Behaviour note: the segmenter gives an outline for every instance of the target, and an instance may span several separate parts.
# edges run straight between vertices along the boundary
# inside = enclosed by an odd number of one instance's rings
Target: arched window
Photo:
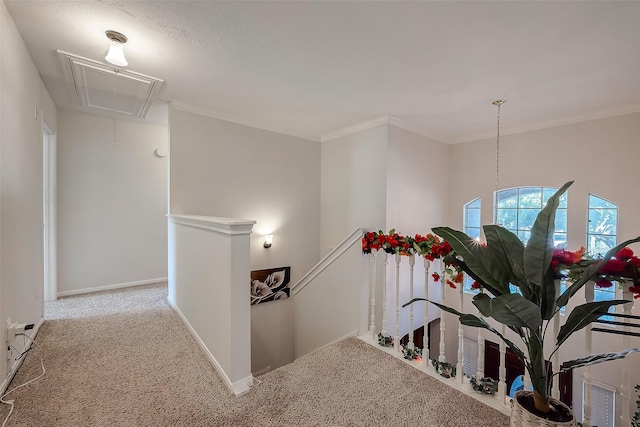
[[[587,242],[586,246],[588,253],[595,257],[602,256],[608,251],[617,245],[617,228],[618,206],[600,197],[590,194],[588,202]],[[594,301],[603,301],[615,299],[615,294],[616,286],[606,288],[602,288],[596,287],[594,291]],[[614,320],[612,316],[602,316],[601,320]],[[614,307],[610,307],[609,312],[614,312]]]
[[[481,198],[477,198],[464,205],[463,222],[464,232],[472,238],[479,239],[481,232]],[[475,293],[476,291],[471,289],[472,279],[465,275],[464,286],[464,291]]]
[[[495,216],[495,222],[501,225],[515,234],[526,244],[530,236],[530,232],[537,215],[546,204],[548,200],[557,190],[556,188],[540,187],[518,187],[499,191],[496,193]],[[554,246],[565,246],[567,241],[567,192],[560,197],[555,219]]]
[[[617,205],[590,193],[588,203],[587,245],[587,251],[594,256],[602,256],[609,250],[616,246],[617,242],[617,221],[618,209]]]

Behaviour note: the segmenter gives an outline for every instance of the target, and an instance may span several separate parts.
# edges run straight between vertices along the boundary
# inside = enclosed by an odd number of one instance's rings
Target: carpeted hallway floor
[[[166,301],[166,283],[64,298],[47,305],[45,321],[36,340],[42,346],[30,352],[9,389],[39,375],[41,356],[47,371],[43,378],[12,393],[7,399],[15,399],[15,408],[7,426],[66,426],[350,426],[508,426],[508,417],[354,338],[347,339],[300,359],[294,363],[262,375],[252,391],[240,397],[231,396],[194,340]],[[2,419],[8,412],[8,406],[2,405]]]

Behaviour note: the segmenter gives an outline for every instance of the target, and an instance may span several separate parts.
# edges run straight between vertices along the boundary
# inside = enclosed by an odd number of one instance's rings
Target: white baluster
[[[413,303],[409,307],[409,321],[410,327],[409,332],[408,349],[415,349],[414,338],[414,316]],[[409,284],[409,300],[412,300],[414,296],[414,273],[415,259],[414,255],[410,255],[409,258],[410,273]]]
[[[388,256],[387,252],[382,252],[383,256],[383,261],[382,259],[383,264],[382,285],[383,290],[382,303],[382,328],[381,333],[384,337],[388,335],[387,326],[387,284],[386,280],[387,266]]]
[[[438,360],[441,362],[446,362],[445,347],[445,322],[444,311],[440,308],[440,332],[439,355]],[[440,279],[441,283],[441,304],[445,305],[446,294],[445,287],[445,275],[444,264],[441,260],[441,275]]]
[[[553,380],[552,397],[559,400],[560,398],[560,378],[557,374]],[[553,336],[556,337],[558,336],[560,326],[560,311],[558,310],[553,319]],[[559,357],[559,352],[555,352],[552,358],[552,370],[554,374],[558,373],[560,368]],[[555,285],[556,297],[560,295],[561,285],[561,280],[557,279],[554,282]]]
[[[459,342],[458,342],[457,365],[456,369],[457,373],[457,379],[460,384],[462,384],[464,380],[463,368],[464,352],[464,331],[462,323],[458,322],[458,336]],[[457,287],[458,287],[459,300],[459,311],[464,313],[463,304],[463,283],[459,283]]]
[[[395,330],[394,348],[396,351],[400,351],[400,338],[399,334],[400,328],[400,316],[399,318],[400,310],[399,293],[400,285],[399,280],[400,282],[399,276],[401,257],[400,253],[396,253],[395,256],[396,267],[395,280],[395,323],[396,321]]]
[[[524,371],[523,382],[524,390],[530,390],[531,388],[531,380],[530,376],[529,371],[525,369]]]
[[[620,426],[626,426],[631,425],[630,416],[631,380],[631,373],[629,367],[629,363],[628,359],[624,359],[622,367],[622,379],[620,398],[621,396],[621,405]],[[622,293],[622,299],[634,302],[633,293],[628,291],[629,284],[624,284],[624,290]],[[626,349],[631,347],[631,335],[623,335],[623,348]],[[624,304],[622,307],[624,315],[631,315],[634,304],[630,304]],[[629,327],[625,325],[622,329],[625,333],[630,331]],[[623,321],[627,321],[623,317]]]
[[[507,396],[506,371],[506,344],[501,339],[499,343],[500,361],[499,373],[498,394],[500,396]],[[505,335],[505,325],[501,323],[500,331],[503,336]]]
[[[477,363],[477,367],[476,378],[480,379],[484,378],[484,363],[485,341],[483,332],[483,328],[477,328],[478,330],[477,344],[478,350]]]
[[[477,328],[478,330],[477,345],[478,349],[477,362],[477,367],[476,378],[480,379],[484,378],[484,368],[485,360],[484,356],[485,350],[485,340],[482,328]],[[480,288],[479,293],[483,293],[484,292],[483,288]],[[478,312],[478,316],[482,318],[482,314]]]
[[[370,300],[371,304],[370,325],[369,331],[373,340],[376,341],[376,336],[375,313],[375,299],[376,267],[376,257],[377,251],[372,250],[370,254],[370,290]]]
[[[428,316],[429,302],[425,302],[423,321],[423,343],[422,358],[422,362],[424,366],[428,366],[430,359],[429,345],[428,320]],[[424,298],[428,300],[429,277],[430,261],[424,257]]]
[[[583,427],[592,427],[592,423],[591,412],[592,412],[591,395],[592,380],[591,373],[591,367],[587,366],[583,375],[584,383],[583,408]],[[591,323],[584,328],[585,332],[585,354],[592,354],[592,325]],[[594,301],[594,282],[588,282],[585,286],[585,299],[587,303]]]

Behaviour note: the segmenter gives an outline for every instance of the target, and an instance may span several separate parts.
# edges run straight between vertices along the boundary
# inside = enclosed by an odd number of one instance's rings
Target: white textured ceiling
[[[124,49],[130,64],[127,69],[165,80],[157,99],[167,102],[172,101],[244,123],[318,140],[342,129],[388,115],[397,123],[444,142],[454,143],[495,135],[496,107],[490,104],[495,98],[509,99],[502,109],[501,131],[508,133],[640,111],[640,1],[495,2],[313,1],[280,2],[208,1],[44,1],[4,0],[53,98],[59,106],[71,107],[56,49],[102,61],[108,44],[104,31],[111,29],[124,33],[130,38]]]

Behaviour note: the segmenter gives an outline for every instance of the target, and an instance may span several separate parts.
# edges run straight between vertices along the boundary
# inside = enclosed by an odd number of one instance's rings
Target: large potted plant
[[[445,239],[453,249],[453,255],[448,255],[444,261],[464,271],[482,287],[483,291],[474,296],[473,303],[482,316],[465,314],[436,302],[430,301],[445,311],[457,315],[463,325],[487,329],[500,337],[523,363],[531,379],[533,392],[520,392],[514,405],[522,405],[535,420],[533,425],[576,425],[575,418],[566,406],[550,397],[551,379],[545,360],[558,350],[570,336],[607,313],[609,307],[630,302],[625,300],[615,300],[591,302],[576,306],[566,318],[555,339],[555,344],[551,353],[545,355],[544,347],[545,335],[554,328],[546,328],[548,323],[586,283],[600,277],[602,268],[623,248],[632,243],[640,241],[640,237],[626,241],[611,250],[602,258],[586,264],[573,276],[574,282],[560,295],[556,295],[556,271],[552,266],[554,247],[553,237],[556,211],[560,197],[574,181],[567,183],[552,196],[536,218],[526,245],[514,234],[499,225],[485,225],[483,229],[487,244],[481,244],[464,233],[447,227],[437,227],[432,229],[434,233]],[[575,368],[621,358],[640,349],[633,348],[620,352],[591,355],[562,363],[561,369]],[[484,318],[492,318],[504,325],[522,339],[522,345],[518,345],[490,325]],[[561,416],[562,408],[570,413],[568,419],[553,419]],[[512,412],[512,425],[528,425],[515,419]],[[424,298],[415,298],[406,304],[411,304]],[[518,292],[512,292],[510,284],[517,288]]]

